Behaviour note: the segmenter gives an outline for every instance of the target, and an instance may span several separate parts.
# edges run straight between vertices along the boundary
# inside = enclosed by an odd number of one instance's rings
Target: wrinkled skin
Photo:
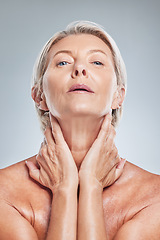
[[[45,133],[45,140],[41,146],[37,159],[38,167],[31,162],[26,162],[30,170],[30,176],[44,186],[48,188],[53,192],[62,184],[72,184],[73,181],[78,183],[78,174],[83,178],[86,177],[91,177],[95,178],[100,185],[101,185],[102,189],[111,185],[119,178],[122,173],[123,168],[125,161],[119,157],[117,149],[114,144],[115,130],[111,123],[111,114],[105,117],[100,133],[97,138],[88,152],[81,165],[80,169],[78,173],[75,163],[71,153],[63,137],[59,124],[53,116],[50,116],[51,120],[51,124],[52,128],[47,127]]]
[[[0,170],[0,239],[24,240],[73,239],[100,239],[119,240],[160,239],[160,215],[159,211],[160,203],[160,177],[150,173],[120,158],[114,142],[115,136],[115,130],[111,124],[110,109],[115,109],[122,106],[125,93],[123,86],[117,86],[112,55],[107,45],[97,37],[90,35],[78,35],[67,37],[54,45],[49,53],[48,66],[44,78],[42,95],[36,98],[35,88],[32,89],[32,97],[40,109],[50,112],[51,127],[47,127],[44,134],[45,139],[41,146],[39,153],[25,161],[20,162],[7,168]],[[81,92],[68,93],[69,88],[76,83],[85,83],[95,92],[92,94]],[[78,184],[80,190],[78,195]]]

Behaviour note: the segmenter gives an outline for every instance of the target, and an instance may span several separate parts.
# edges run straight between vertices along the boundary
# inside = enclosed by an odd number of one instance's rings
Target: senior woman
[[[115,134],[115,128],[122,114],[122,107],[126,90],[126,77],[125,66],[119,51],[113,39],[98,25],[88,22],[76,22],[68,26],[65,31],[59,32],[50,39],[44,47],[36,63],[33,78],[32,97],[39,115],[42,129],[44,133],[44,141],[37,155],[0,171],[0,217],[0,239],[25,240],[75,239],[96,240],[110,239],[119,240],[160,239],[160,177],[150,173],[120,158],[114,142]]]

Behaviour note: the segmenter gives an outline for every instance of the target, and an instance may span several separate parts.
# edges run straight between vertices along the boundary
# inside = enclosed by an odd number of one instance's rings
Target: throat
[[[103,117],[99,118],[92,117],[86,116],[88,117],[71,117],[68,119],[59,120],[59,122],[65,140],[71,152],[78,169],[80,168],[80,166],[88,151],[97,137],[101,127],[103,121]]]

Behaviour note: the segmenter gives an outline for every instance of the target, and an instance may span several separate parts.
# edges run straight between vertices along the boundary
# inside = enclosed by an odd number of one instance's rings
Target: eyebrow
[[[61,53],[66,53],[71,55],[73,53],[69,50],[61,50],[57,52],[53,55],[52,59],[53,58],[57,55]]]
[[[92,49],[94,50],[90,50],[89,53],[94,53],[98,52],[102,53],[108,57],[107,53],[102,50],[98,49]]]
[[[97,49],[92,49],[94,50],[90,50],[86,53],[89,54],[99,52],[103,54],[108,57],[107,52],[106,54],[103,50]],[[61,50],[57,52],[56,52],[52,58],[53,58],[57,55],[62,53],[66,53],[70,55],[72,55],[72,51],[68,50]]]

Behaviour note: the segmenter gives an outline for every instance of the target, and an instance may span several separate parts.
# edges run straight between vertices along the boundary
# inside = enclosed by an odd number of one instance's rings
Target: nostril
[[[81,70],[80,71],[76,69],[74,72],[75,76],[78,76],[80,74],[81,75],[82,74],[84,76],[88,75],[87,74],[86,70],[85,69]]]
[[[83,68],[82,73],[85,77],[86,75],[86,70],[84,69]]]
[[[76,77],[78,74],[78,70],[76,70],[75,73]]]

